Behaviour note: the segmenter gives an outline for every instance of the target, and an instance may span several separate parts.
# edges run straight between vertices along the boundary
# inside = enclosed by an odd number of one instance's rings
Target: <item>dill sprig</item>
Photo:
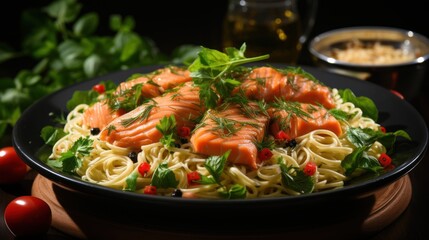
[[[148,118],[150,113],[152,110],[157,104],[157,103],[155,100],[151,99],[152,104],[147,104],[145,108],[137,115],[133,117],[125,119],[122,120],[121,123],[122,126],[127,127],[132,124],[138,120],[143,121]]]

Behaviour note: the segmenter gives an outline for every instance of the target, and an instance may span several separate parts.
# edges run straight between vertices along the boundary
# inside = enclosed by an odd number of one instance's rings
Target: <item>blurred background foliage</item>
[[[155,64],[182,64],[190,61],[196,56],[199,46],[184,44],[177,47],[168,55],[162,52],[151,38],[141,35],[134,31],[136,23],[132,16],[110,15],[108,23],[100,22],[100,15],[96,12],[85,12],[81,11],[84,5],[76,0],[54,0],[44,7],[26,10],[21,13],[21,29],[22,33],[20,45],[16,48],[5,43],[0,43],[0,66],[6,66],[6,62],[20,63],[20,70],[10,76],[3,74],[0,79],[0,137],[2,145],[9,144],[12,127],[25,109],[38,99],[66,86],[111,72]],[[111,34],[101,35],[97,30],[101,24],[108,24]]]

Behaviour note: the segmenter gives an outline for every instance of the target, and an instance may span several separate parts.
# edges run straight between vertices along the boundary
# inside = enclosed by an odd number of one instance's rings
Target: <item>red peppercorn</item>
[[[144,187],[144,192],[145,194],[156,195],[157,191],[157,190],[156,186],[148,185]]]
[[[105,86],[102,84],[98,84],[93,86],[93,90],[99,93],[99,94],[103,94],[105,91]]]
[[[258,156],[261,161],[264,161],[270,159],[273,155],[272,151],[268,148],[264,148],[262,149],[258,152]]]
[[[281,130],[275,135],[275,137],[278,141],[279,140],[289,141],[291,138],[287,133]]]
[[[179,137],[185,138],[189,136],[190,136],[191,131],[189,127],[183,126],[181,127],[177,130]]]
[[[198,183],[195,181],[199,181],[201,178],[200,174],[196,171],[191,172],[187,173],[187,179],[188,185],[193,185]]]
[[[145,176],[149,171],[151,167],[149,163],[145,162],[144,162],[140,164],[138,168],[138,172],[143,176]]]
[[[378,160],[381,165],[381,166],[386,167],[390,165],[391,165],[392,161],[392,159],[385,153],[381,153],[378,159]]]
[[[305,175],[309,176],[313,176],[315,173],[317,169],[317,165],[313,162],[308,162],[305,166],[303,170]]]

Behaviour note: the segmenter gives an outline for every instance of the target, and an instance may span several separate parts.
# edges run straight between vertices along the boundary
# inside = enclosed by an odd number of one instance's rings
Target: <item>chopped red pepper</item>
[[[200,174],[196,171],[191,172],[187,173],[187,179],[188,185],[193,185],[198,183],[195,181],[199,181],[201,178]]]
[[[99,94],[103,94],[105,92],[105,88],[104,84],[98,84],[93,86],[93,90],[99,93]]]
[[[317,165],[313,162],[308,162],[305,166],[303,170],[304,174],[306,174],[308,176],[313,176],[315,173],[317,169]]]
[[[156,195],[157,191],[157,190],[156,186],[148,185],[144,187],[144,192],[145,194]]]
[[[380,131],[384,133],[386,133],[386,128],[382,126],[380,126]]]
[[[185,138],[189,136],[190,136],[191,131],[189,127],[183,126],[181,127],[177,130],[179,137]]]
[[[262,149],[258,152],[258,156],[261,161],[264,161],[270,159],[273,155],[272,151],[268,148],[264,148]]]
[[[140,164],[138,168],[138,172],[143,176],[145,176],[149,171],[151,167],[149,163],[145,162],[144,162]]]
[[[287,133],[281,130],[275,135],[275,138],[278,140],[282,140],[289,141],[291,138]]]
[[[385,153],[381,153],[378,159],[378,160],[381,165],[381,166],[386,167],[390,165],[391,165],[392,161],[392,159]]]

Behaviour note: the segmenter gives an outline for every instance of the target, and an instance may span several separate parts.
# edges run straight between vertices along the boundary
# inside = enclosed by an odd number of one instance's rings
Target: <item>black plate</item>
[[[135,216],[140,221],[147,219],[145,224],[162,228],[175,229],[188,228],[191,220],[194,231],[232,232],[237,230],[237,220],[233,216],[240,216],[240,223],[246,224],[248,231],[250,226],[255,226],[258,230],[291,224],[299,222],[308,224],[308,216],[302,212],[311,212],[311,214],[328,214],[335,217],[334,212],[338,212],[338,216],[344,215],[344,211],[353,215],[352,204],[344,209],[337,202],[353,201],[369,195],[375,191],[397,180],[413,169],[423,157],[427,147],[428,139],[428,132],[426,124],[418,112],[406,101],[402,100],[387,90],[372,83],[334,74],[311,67],[302,67],[328,86],[341,89],[349,88],[358,96],[366,96],[372,98],[379,109],[380,114],[378,122],[390,131],[402,129],[408,132],[413,140],[412,144],[398,150],[395,157],[404,161],[392,171],[378,177],[351,184],[339,189],[298,196],[264,199],[226,200],[189,199],[152,196],[116,190],[83,181],[76,177],[54,170],[37,157],[37,153],[43,147],[43,142],[40,136],[40,131],[44,126],[54,124],[50,113],[58,114],[67,113],[66,104],[75,90],[87,90],[102,80],[125,81],[132,73],[145,73],[158,69],[162,66],[150,66],[118,72],[70,86],[41,99],[28,108],[17,122],[13,130],[13,137],[14,145],[18,153],[31,168],[52,181],[61,188],[75,190],[88,195],[88,201],[96,201],[94,205],[101,206],[106,203],[111,210],[118,209],[119,213],[129,207],[133,213],[142,208],[146,217]],[[275,214],[283,221],[270,220],[270,224],[260,224],[261,217]],[[134,219],[128,215],[126,219]],[[197,216],[204,217],[201,221]],[[218,217],[224,219],[219,222]],[[286,67],[281,65],[275,65],[279,67]]]

